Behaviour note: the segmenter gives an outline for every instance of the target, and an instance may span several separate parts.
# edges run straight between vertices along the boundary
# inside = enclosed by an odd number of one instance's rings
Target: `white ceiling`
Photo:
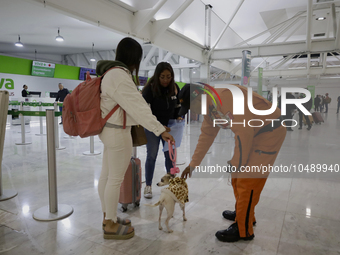
[[[66,55],[91,52],[93,42],[95,51],[115,49],[118,42],[127,35],[134,35],[141,43],[148,41],[164,49],[204,63],[205,15],[205,4],[213,5],[211,23],[211,46],[215,45],[223,29],[230,22],[229,26],[218,43],[213,58],[218,55],[223,56],[223,63],[215,64],[220,68],[229,72],[235,70],[237,63],[234,59],[241,56],[242,49],[247,49],[253,47],[254,57],[252,61],[253,67],[260,65],[269,71],[279,64],[285,54],[280,52],[286,48],[278,48],[277,56],[261,56],[261,50],[265,51],[269,45],[284,43],[291,48],[290,53],[298,54],[311,52],[315,49],[313,41],[317,39],[323,41],[332,40],[332,44],[327,44],[325,51],[337,51],[340,47],[334,43],[339,24],[338,9],[340,5],[340,1],[327,1],[321,4],[314,0],[173,0],[52,0],[0,0],[0,54],[18,56],[25,56],[29,53],[34,53],[47,55]],[[316,38],[312,36],[312,44],[309,50],[307,42],[308,8],[308,1],[312,4],[313,13],[311,17],[311,34],[325,33],[325,36]],[[288,70],[299,63],[307,69],[307,57],[288,61],[279,67]],[[335,57],[327,57],[327,65],[339,65],[339,59]],[[57,34],[58,26],[65,41],[60,43],[55,41]],[[20,48],[14,46],[19,34],[24,47]],[[267,37],[277,34],[280,28],[282,32],[273,39],[266,41]],[[336,18],[332,19],[332,2],[336,13]],[[326,17],[325,21],[315,21],[318,16]],[[253,37],[247,43],[240,45],[243,41]],[[236,58],[230,50],[236,49]],[[294,22],[294,15],[301,15]],[[302,43],[300,47],[295,46],[297,42]],[[322,64],[322,55],[318,60]],[[180,8],[187,3],[184,9]]]
[[[38,53],[62,55],[87,52],[91,52],[92,48],[92,42],[94,42],[94,50],[104,50],[115,49],[117,44],[124,36],[93,25],[65,15],[47,8],[42,4],[36,4],[29,1],[19,0],[0,0],[0,53],[11,54],[17,54],[37,51]],[[65,42],[58,42],[54,39],[57,35],[58,27],[60,27],[60,35],[64,36]],[[13,45],[18,39],[19,33],[24,47],[19,48]]]

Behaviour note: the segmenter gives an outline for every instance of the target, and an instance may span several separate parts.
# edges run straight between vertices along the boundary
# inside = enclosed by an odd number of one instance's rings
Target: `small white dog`
[[[183,221],[186,221],[187,219],[185,216],[185,203],[189,201],[188,198],[188,187],[185,180],[181,178],[177,177],[173,178],[169,173],[163,177],[161,182],[156,185],[163,186],[169,184],[169,187],[162,189],[160,199],[156,204],[152,205],[147,205],[154,207],[159,206],[159,230],[163,229],[161,225],[161,217],[163,209],[165,208],[167,212],[167,217],[165,221],[166,226],[169,234],[173,232],[169,227],[169,220],[172,218],[174,211],[176,201],[180,206],[183,212]]]

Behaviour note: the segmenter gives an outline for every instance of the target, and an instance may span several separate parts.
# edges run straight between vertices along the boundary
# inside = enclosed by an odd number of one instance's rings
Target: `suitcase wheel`
[[[136,201],[138,202],[135,202],[135,206],[138,207],[140,206],[140,201]]]

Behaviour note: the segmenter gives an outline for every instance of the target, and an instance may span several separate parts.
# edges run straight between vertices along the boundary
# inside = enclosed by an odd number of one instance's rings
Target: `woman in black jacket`
[[[179,87],[174,81],[174,72],[170,64],[166,62],[161,62],[157,65],[153,78],[152,76],[143,89],[142,94],[147,103],[150,105],[153,115],[155,115],[158,121],[162,123],[166,127],[169,133],[170,128],[167,128],[168,123],[170,119],[183,119],[177,115],[180,108],[180,104],[177,96],[179,91]],[[147,140],[147,155],[145,167],[146,186],[144,192],[144,198],[152,198],[152,191],[151,187],[160,141],[162,141],[164,147],[164,142],[159,135],[158,137],[153,133],[145,129]],[[169,151],[164,152],[165,160],[165,166],[168,174],[173,166],[169,156]]]

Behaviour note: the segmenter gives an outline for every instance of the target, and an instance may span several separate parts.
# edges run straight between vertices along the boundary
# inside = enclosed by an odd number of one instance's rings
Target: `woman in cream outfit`
[[[134,229],[131,225],[130,220],[124,220],[117,217],[117,211],[120,189],[121,184],[130,161],[132,150],[131,126],[139,124],[155,134],[157,136],[161,135],[164,140],[169,140],[173,141],[173,137],[168,133],[163,125],[153,115],[149,107],[135,85],[139,83],[138,76],[139,66],[142,56],[142,49],[139,43],[131,38],[123,38],[117,46],[116,55],[116,61],[99,61],[96,68],[97,75],[102,75],[107,71],[101,83],[101,109],[103,119],[117,104],[121,105],[118,109],[108,120],[102,132],[99,136],[104,145],[103,160],[101,175],[98,184],[98,190],[104,216],[103,222],[104,236],[105,239],[127,239],[134,236]],[[126,111],[126,128],[123,130],[123,112]],[[136,81],[134,81],[132,75],[135,70]],[[117,67],[109,71],[112,67]]]

